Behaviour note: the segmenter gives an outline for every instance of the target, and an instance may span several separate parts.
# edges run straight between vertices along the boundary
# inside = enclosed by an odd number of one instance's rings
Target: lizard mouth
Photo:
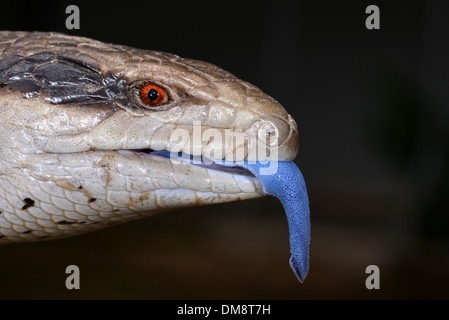
[[[308,271],[308,253],[310,238],[310,222],[307,192],[303,178],[301,173],[295,164],[291,161],[284,161],[276,162],[279,170],[270,174],[264,174],[259,170],[266,165],[258,161],[254,162],[247,161],[231,162],[224,160],[215,160],[205,159],[201,156],[195,157],[191,155],[181,153],[171,153],[168,151],[155,151],[150,149],[133,150],[131,151],[147,154],[150,156],[158,156],[168,158],[172,161],[181,161],[215,170],[224,171],[231,173],[250,175],[254,177],[259,181],[263,188],[264,193],[277,197],[284,206],[289,226],[291,251],[290,264],[295,274],[299,281],[304,281]]]
[[[218,164],[219,160],[207,159],[202,156],[195,156],[180,152],[178,153],[171,153],[165,150],[160,151],[156,151],[152,149],[147,148],[145,149],[134,149],[128,150],[134,153],[140,154],[144,154],[154,156],[158,156],[175,160],[180,161],[209,169],[223,172],[231,174],[235,174],[254,177],[254,174],[248,170],[236,164],[235,166],[229,165]]]

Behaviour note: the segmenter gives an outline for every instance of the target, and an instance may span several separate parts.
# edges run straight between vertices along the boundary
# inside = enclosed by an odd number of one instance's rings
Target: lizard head
[[[94,225],[101,225],[138,217],[144,213],[193,205],[227,202],[264,195],[260,182],[243,169],[222,167],[212,162],[222,159],[239,161],[260,155],[260,142],[267,142],[266,137],[274,133],[276,140],[261,145],[282,160],[293,160],[298,152],[298,134],[295,122],[279,103],[256,87],[209,63],[181,58],[172,54],[142,50],[104,43],[85,38],[48,33],[2,33],[1,44],[5,47],[0,64],[0,106],[3,116],[0,128],[6,138],[1,143],[2,171],[5,176],[14,176],[14,189],[21,190],[12,206],[22,216],[23,199],[33,199],[34,207],[27,210],[27,215],[38,216],[38,210],[54,223],[55,233],[62,235],[72,232],[74,227],[88,229],[89,222],[102,222]],[[153,154],[155,150],[177,151],[187,155],[203,156],[200,164],[181,163]],[[41,231],[37,230],[17,237],[28,239],[34,235],[43,236],[49,235],[43,226]],[[203,159],[211,159],[208,166]]]
[[[147,51],[54,33],[28,32],[0,32],[0,133],[2,137],[0,146],[0,243],[53,239],[81,233],[169,209],[242,200],[272,194],[283,201],[289,222],[292,257],[290,262],[299,279],[303,281],[308,269],[308,245],[310,236],[307,195],[301,173],[290,161],[298,154],[299,142],[297,124],[278,102],[258,88],[211,64],[161,52]],[[247,161],[265,161],[269,163],[286,162],[288,170],[264,181]],[[168,151],[177,154],[176,160],[167,157]],[[228,165],[244,160],[245,166]],[[298,211],[303,213],[300,220],[295,216]],[[303,202],[293,202],[298,197]]]
[[[242,160],[257,149],[257,142],[267,143],[263,134],[274,134],[276,138],[269,143],[270,151],[275,152],[279,160],[293,160],[298,153],[298,133],[296,123],[278,102],[256,87],[209,63],[183,58],[167,53],[148,51],[104,43],[85,38],[67,36],[59,34],[35,33],[15,33],[3,55],[0,80],[7,90],[3,90],[5,98],[20,105],[21,110],[13,110],[31,115],[25,122],[32,140],[31,148],[34,152],[55,153],[69,153],[93,150],[172,150],[174,144],[186,154],[200,154],[217,159]],[[189,138],[177,142],[172,132],[184,130],[189,134]],[[201,139],[194,141],[192,132],[195,124],[201,127]],[[213,133],[218,131],[222,136],[219,140]],[[204,133],[208,128],[217,130],[212,132]],[[243,140],[236,140],[241,132]]]

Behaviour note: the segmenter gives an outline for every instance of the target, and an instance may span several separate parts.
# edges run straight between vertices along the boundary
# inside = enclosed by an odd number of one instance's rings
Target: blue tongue
[[[220,164],[225,166],[238,167],[244,168],[256,176],[262,185],[264,192],[277,198],[281,201],[285,210],[288,223],[291,256],[289,262],[294,273],[299,281],[303,282],[308,273],[309,267],[310,221],[309,201],[305,183],[303,176],[299,169],[293,161],[280,161],[276,163],[277,167],[277,171],[272,174],[264,174],[263,169],[270,167],[274,163],[266,162],[255,162],[250,163],[247,161],[235,163],[223,160]],[[152,153],[166,157],[170,157],[170,153],[166,151],[157,151]]]
[[[290,265],[299,282],[303,282],[308,273],[309,267],[309,256],[310,234],[311,230],[310,225],[310,213],[308,196],[304,179],[302,174],[294,162],[288,161],[279,161],[277,164],[278,168],[276,173],[269,175],[260,174],[262,168],[269,167],[269,163],[263,164],[259,162],[255,163],[249,163],[246,161],[243,163],[238,163],[238,166],[248,170],[256,176],[262,185],[264,192],[278,198],[282,203],[285,210],[288,223],[290,247],[291,254],[290,261]],[[225,166],[230,164],[223,163]]]

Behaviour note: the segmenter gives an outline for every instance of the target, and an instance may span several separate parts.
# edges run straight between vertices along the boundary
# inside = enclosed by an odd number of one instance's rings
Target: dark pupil
[[[159,95],[158,91],[153,88],[148,92],[148,97],[150,101],[153,101],[157,100]]]

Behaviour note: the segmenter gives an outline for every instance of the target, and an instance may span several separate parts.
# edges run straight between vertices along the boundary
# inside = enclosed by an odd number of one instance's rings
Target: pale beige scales
[[[191,132],[193,122],[200,123],[203,129],[215,128],[224,133],[225,129],[252,133],[266,123],[272,126],[280,137],[276,151],[280,160],[293,160],[298,153],[298,131],[294,121],[279,103],[256,87],[211,64],[182,58],[171,54],[142,50],[104,43],[85,38],[49,33],[8,32],[0,32],[0,176],[0,243],[49,239],[77,234],[174,208],[228,202],[264,196],[262,188],[257,178],[243,172],[230,172],[183,162],[176,162],[144,151],[149,150],[166,150],[170,148],[170,134],[177,128]],[[169,100],[159,107],[147,107],[135,91],[147,83],[153,83],[165,89]],[[197,146],[191,141],[182,151],[190,155],[194,147],[201,152],[215,142],[214,148],[222,150],[222,157],[239,157],[229,142],[203,141]]]

